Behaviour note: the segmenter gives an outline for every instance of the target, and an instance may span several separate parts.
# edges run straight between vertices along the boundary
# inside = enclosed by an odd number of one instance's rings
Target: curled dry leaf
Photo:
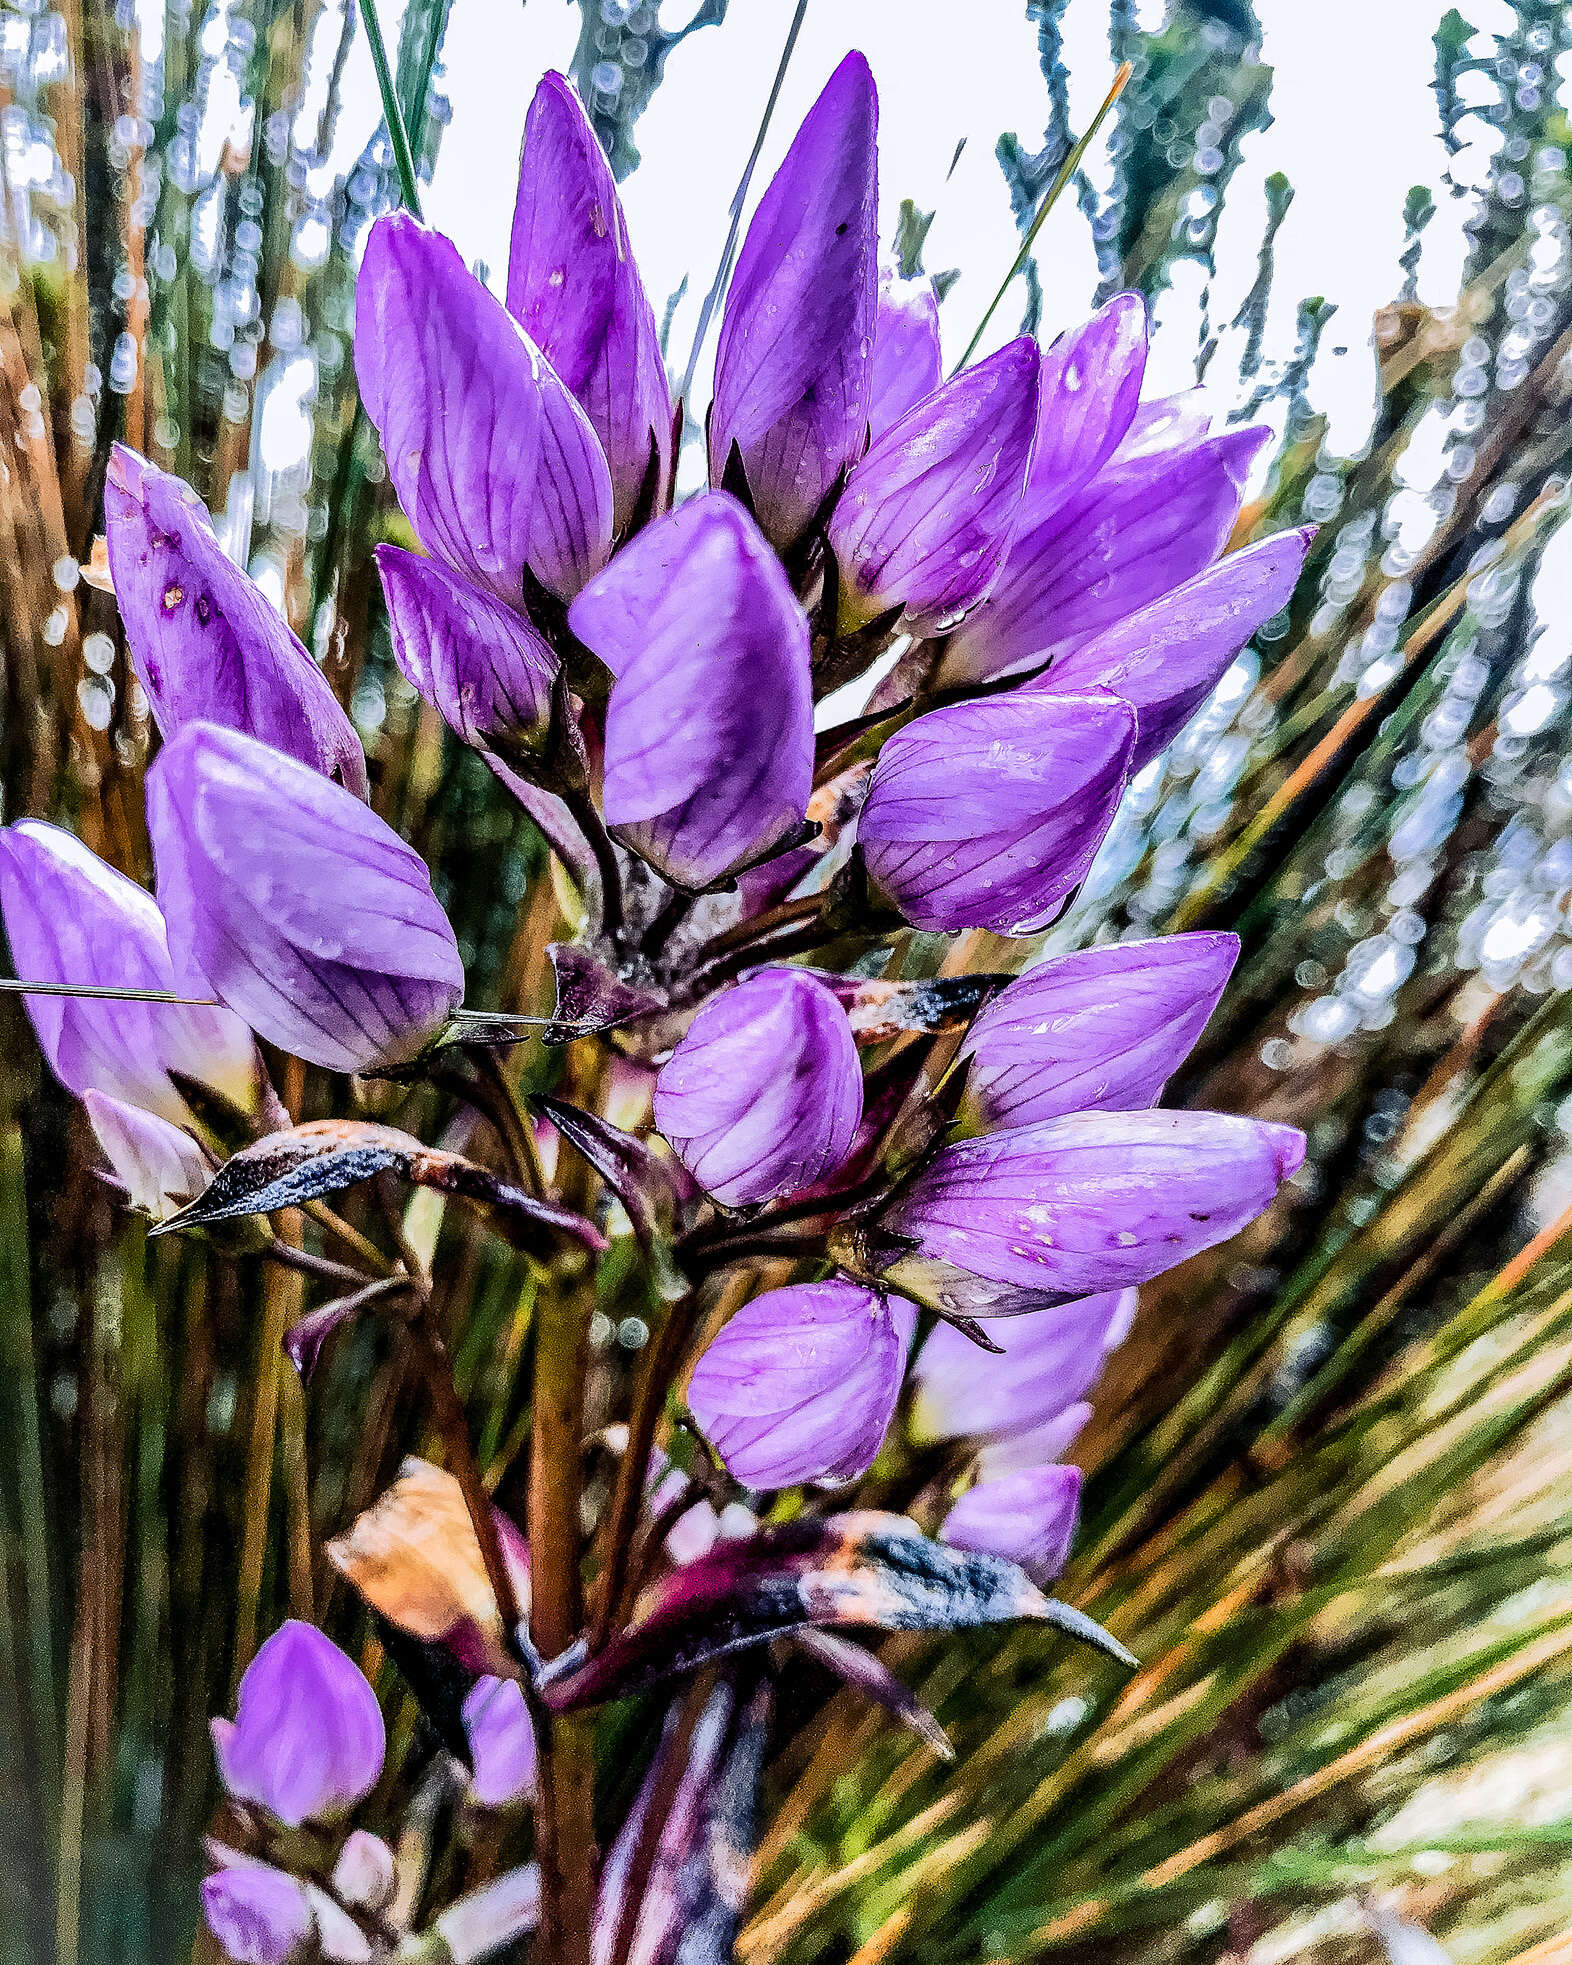
[[[641,1243],[651,1246],[659,1236],[671,1237],[688,1227],[700,1196],[698,1186],[675,1156],[657,1154],[649,1144],[608,1121],[548,1095],[541,1095],[532,1102],[592,1167],[621,1202]]]
[[[415,1185],[462,1197],[495,1209],[508,1237],[524,1249],[548,1251],[565,1238],[599,1252],[606,1241],[592,1224],[572,1211],[541,1201],[459,1155],[430,1147],[396,1129],[359,1121],[315,1121],[269,1135],[228,1159],[197,1200],[160,1225],[157,1231],[208,1225],[238,1217],[272,1212],[338,1191],[384,1172],[392,1172]]]
[[[964,1029],[987,1000],[1013,979],[1007,975],[986,973],[901,982],[862,979],[830,974],[820,976],[840,999],[859,1045],[875,1045],[907,1032],[936,1034]]]
[[[548,949],[556,983],[556,997],[552,1022],[541,1035],[548,1045],[570,1042],[577,1037],[613,1028],[665,1008],[665,998],[657,992],[628,983],[589,950],[569,944],[552,944]]]
[[[845,1682],[891,1712],[914,1731],[934,1753],[946,1760],[954,1760],[954,1749],[935,1717],[874,1652],[832,1632],[809,1628],[798,1633],[796,1639],[801,1648]]]
[[[393,1485],[339,1537],[326,1545],[330,1560],[374,1610],[403,1633],[424,1643],[444,1645],[469,1671],[516,1677],[518,1666],[506,1643],[502,1620],[458,1481],[451,1474],[417,1457],[408,1457]],[[530,1601],[529,1553],[516,1526],[499,1509],[495,1514],[504,1555],[521,1607]]]
[[[1022,1620],[1046,1621],[1133,1667],[1131,1655],[1084,1614],[1045,1596],[1014,1563],[941,1545],[922,1534],[908,1518],[879,1511],[857,1511],[825,1519],[805,1518],[718,1545],[707,1555],[667,1576],[644,1594],[631,1625],[587,1663],[542,1681],[546,1702],[560,1711],[636,1693],[741,1650],[811,1627],[942,1630]]]

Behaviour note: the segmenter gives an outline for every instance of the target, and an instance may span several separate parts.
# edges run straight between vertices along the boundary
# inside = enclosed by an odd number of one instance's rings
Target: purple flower
[[[694,499],[641,533],[580,596],[569,613],[573,631],[616,675],[606,714],[603,811],[616,836],[680,887],[708,888],[793,842],[801,828],[812,787],[813,745],[809,634],[806,619],[775,556],[741,506],[723,493]]]
[[[506,305],[583,407],[605,451],[613,486],[615,531],[626,528],[653,469],[654,512],[665,508],[671,457],[673,410],[655,321],[632,255],[624,214],[607,160],[573,88],[554,71],[541,80],[528,112],[510,247]]]
[[[775,967],[751,976],[703,1005],[657,1079],[654,1097],[655,1124],[706,1190],[727,1207],[763,1202],[811,1185],[836,1171],[851,1149],[862,1111],[862,1080],[856,1045],[846,1013],[832,989],[805,970]]]
[[[990,1480],[999,1475],[1031,1470],[1061,1462],[1092,1417],[1092,1406],[1082,1399],[1020,1433],[987,1437],[982,1443],[978,1458],[979,1479]]]
[[[373,225],[357,284],[355,362],[366,411],[381,435],[390,475],[415,532],[432,553],[509,604],[522,601],[525,569],[565,600],[605,561],[611,538],[612,490],[606,458],[589,419],[540,351],[495,297],[464,266],[452,244],[405,213],[382,216]]]
[[[402,673],[463,741],[475,747],[531,745],[542,739],[551,715],[551,693],[558,667],[554,653],[523,616],[446,571],[438,563],[386,544],[374,549],[387,603],[395,658]]]
[[[856,1479],[874,1462],[895,1409],[915,1320],[911,1306],[838,1279],[773,1290],[747,1303],[728,1322],[695,1366],[687,1398],[696,1420],[735,1478],[749,1486],[768,1488]]]
[[[16,972],[22,979],[208,996],[208,988],[180,989],[167,942],[165,920],[151,895],[98,858],[70,832],[28,819],[0,832],[0,906]],[[28,995],[22,1000],[55,1077],[79,1097],[91,1088],[181,1126],[193,1116],[168,1074],[173,1070],[207,1084],[243,1112],[256,1111],[263,1085],[258,1054],[245,1025],[227,1010],[83,997]]]
[[[945,686],[986,681],[1038,668],[1070,654],[1095,635],[1202,571],[1222,551],[1237,518],[1249,464],[1270,432],[1252,427],[1159,453],[1116,459],[1049,517],[1017,534],[1002,572],[987,595],[946,644],[940,675]]]
[[[922,716],[885,741],[858,823],[858,840],[870,874],[912,925],[930,932],[981,926],[1003,935],[1027,935],[1045,927],[1091,864],[1122,794],[1136,730],[1135,713],[1111,694],[1094,693],[1049,699],[1018,694],[950,705]]]
[[[216,541],[206,509],[191,488],[118,443],[111,451],[104,494],[109,563],[130,657],[165,737],[192,720],[207,720],[248,732],[337,780],[362,797],[368,788],[361,742],[321,671],[280,614]]]
[[[917,1245],[887,1270],[890,1283],[943,1306],[988,1315],[987,1290],[1000,1290],[992,1314],[1006,1314],[1019,1303],[1013,1292],[1086,1294],[1137,1285],[1236,1233],[1264,1210],[1304,1157],[1304,1136],[1295,1128],[1208,1112],[1160,1111],[1128,1113],[1084,1112],[959,1142],[940,1151],[883,1216],[883,1226]],[[955,1305],[945,1295],[954,1280],[969,1277],[984,1287]]]
[[[83,1093],[83,1102],[97,1138],[111,1164],[114,1174],[125,1187],[129,1204],[161,1222],[203,1191],[212,1172],[199,1146],[189,1134],[157,1115],[90,1088]]]
[[[1217,1004],[1238,956],[1239,942],[1232,933],[1194,933],[1143,942],[1111,944],[1067,954],[1028,971],[989,1003],[973,1024],[960,1055],[971,1057],[964,1110],[975,1130],[1025,1125],[1083,1110],[1135,1110],[1150,1106],[1196,1042]]]
[[[372,1687],[355,1664],[315,1626],[290,1619],[262,1645],[241,1679],[235,1720],[213,1719],[211,1729],[223,1784],[232,1798],[261,1808],[288,1829],[310,1820],[330,1820],[347,1812],[371,1790],[380,1775],[385,1748],[384,1722]]]
[[[870,392],[869,362],[877,311],[876,93],[865,58],[854,51],[844,59],[809,112],[753,216],[730,287],[719,339],[709,433],[710,482],[722,484],[735,446],[758,520],[773,544],[785,548],[800,536],[866,441]]]
[[[1137,770],[1166,747],[1194,713],[1256,630],[1289,602],[1315,528],[1305,527],[1279,533],[1237,552],[1079,645],[1024,688],[1030,692],[1048,694],[1104,686],[1136,707],[1139,725],[1132,770]]]
[[[937,302],[932,283],[926,278],[902,279],[887,271],[881,277],[878,291],[876,324],[871,362],[868,420],[875,441],[914,406],[939,387],[942,373]]]
[[[1041,1586],[1060,1573],[1068,1557],[1078,1520],[1082,1475],[1076,1467],[1057,1465],[1025,1470],[986,1480],[969,1490],[951,1509],[940,1532],[940,1539],[960,1548],[1017,1562]]]
[[[1072,1408],[1091,1389],[1101,1372],[1108,1347],[1118,1334],[1135,1292],[1107,1292],[1014,1318],[989,1336],[1002,1347],[1003,1356],[987,1353],[952,1325],[940,1322],[922,1345],[912,1372],[916,1391],[911,1433],[920,1441],[973,1437],[999,1439],[1028,1434]]]
[[[1062,334],[1042,356],[1041,409],[1022,525],[1036,527],[1058,510],[1115,455],[1136,413],[1147,354],[1146,303],[1137,293],[1117,294],[1082,327]]]
[[[479,1806],[490,1809],[503,1808],[533,1795],[537,1769],[537,1744],[521,1686],[516,1680],[482,1675],[464,1699],[462,1717],[470,1748],[472,1768],[471,1793]]]
[[[266,1038],[310,1062],[335,1070],[356,1071],[404,1062],[416,1056],[443,1027],[463,995],[463,970],[454,937],[420,858],[366,805],[281,753],[239,734],[201,723],[189,726],[163,750],[148,778],[148,822],[155,852],[157,883],[177,972],[198,979]]]
[[[827,531],[840,570],[840,626],[848,631],[904,603],[901,627],[914,636],[932,635],[953,626],[988,589],[1002,564],[1019,516],[1036,426],[1039,357],[1034,342],[1023,336],[939,388],[885,433],[852,469]]]
[[[314,1919],[305,1886],[294,1877],[268,1864],[246,1864],[221,1870],[205,1879],[201,1887],[203,1914],[209,1930],[233,1965],[287,1965],[304,1956],[314,1930]]]

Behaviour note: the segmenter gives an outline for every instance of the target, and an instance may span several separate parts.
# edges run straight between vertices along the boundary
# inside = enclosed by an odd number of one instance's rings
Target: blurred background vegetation
[[[1312,1155],[1285,1202],[1246,1236],[1149,1287],[1078,1452],[1090,1475],[1085,1530],[1064,1589],[1142,1657],[1133,1683],[1046,1634],[887,1645],[961,1749],[952,1770],[801,1665],[787,1679],[743,1962],[1370,1959],[1372,1903],[1434,1931],[1455,1961],[1572,1961],[1572,790],[1567,501],[1572,335],[1566,7],[1516,0],[1491,30],[1415,5],[1414,33],[1434,36],[1436,116],[1451,145],[1466,117],[1497,131],[1487,182],[1466,187],[1468,260],[1450,305],[1422,305],[1413,274],[1433,198],[1417,188],[1375,338],[1380,386],[1367,439],[1340,455],[1307,391],[1329,307],[1304,297],[1290,356],[1262,352],[1287,181],[1270,178],[1258,275],[1236,317],[1202,325],[1197,368],[1225,349],[1240,415],[1266,415],[1282,435],[1239,538],[1310,519],[1322,526],[1299,597],[1234,668],[1189,733],[1139,781],[1074,915],[1052,939],[1226,925],[1245,940],[1238,981],[1176,1095],[1305,1125]],[[559,907],[529,823],[396,676],[370,573],[370,544],[399,526],[354,388],[349,341],[356,242],[395,192],[382,134],[345,170],[328,171],[355,0],[0,0],[0,769],[5,817],[52,816],[127,870],[146,870],[140,787],[151,729],[93,560],[107,447],[121,437],[190,479],[351,704],[372,759],[376,803],[430,858],[472,970],[471,1002],[537,1010]],[[5,1000],[0,1103],[0,1960],[150,1965],[190,1955],[201,1832],[214,1799],[206,1729],[260,1635],[292,1608],[364,1642],[317,1551],[422,1436],[419,1407],[374,1327],[340,1346],[305,1398],[277,1351],[299,1286],[142,1233],[100,1186],[82,1114],[46,1079],[15,999]],[[1105,288],[1209,295],[1216,227],[1246,138],[1269,129],[1275,83],[1249,0],[1108,1],[1111,51],[1135,70],[1111,124],[1111,169],[1076,186]],[[470,1416],[503,1501],[522,1470],[531,1283],[520,1260],[436,1217]],[[748,36],[750,0],[657,12],[653,0],[582,0],[575,73],[619,172],[636,165],[635,124],[685,34]],[[1043,147],[1001,136],[997,159],[1023,229],[1071,145],[1060,0],[1028,0],[1044,79]],[[444,126],[442,48],[449,10],[501,0],[408,0],[396,38],[397,90],[428,163]],[[614,1265],[602,1279],[601,1398],[616,1387],[641,1309]],[[949,961],[994,968],[1022,957],[974,936]],[[1036,321],[1041,277],[1029,266],[1008,306]],[[940,950],[909,935],[894,960],[917,974]],[[295,1071],[285,1094],[308,1117],[325,1094]],[[919,266],[925,215],[910,210],[898,249]],[[917,1462],[889,1472],[911,1492],[944,1470]],[[388,1676],[396,1743],[412,1724]],[[522,1071],[574,1073],[527,1048]],[[968,268],[978,309],[998,272]]]

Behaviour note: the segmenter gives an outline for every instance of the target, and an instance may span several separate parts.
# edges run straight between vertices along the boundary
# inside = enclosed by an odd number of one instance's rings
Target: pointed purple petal
[[[447,572],[440,564],[386,544],[374,549],[387,603],[395,657],[403,674],[422,696],[434,704],[457,735],[478,749],[497,739],[531,743],[542,737],[550,716],[552,687],[558,667],[553,651],[521,615]]]
[[[1146,305],[1140,294],[1117,294],[1084,326],[1061,335],[1043,355],[1039,423],[1022,524],[1034,528],[1059,509],[1113,457],[1136,414],[1147,351]]]
[[[737,447],[760,524],[772,542],[784,548],[800,536],[843,470],[863,449],[868,423],[871,354],[877,310],[876,94],[866,60],[856,51],[845,58],[806,117],[751,221],[730,287],[719,339],[709,434],[710,482],[721,485],[733,446]]]
[[[1037,421],[1038,354],[1034,343],[1023,336],[938,389],[885,434],[852,470],[829,527],[829,540],[841,568],[841,628],[850,630],[903,603],[902,629],[919,637],[951,627],[987,590],[999,571],[1017,523]]]
[[[933,932],[975,926],[1006,935],[1030,934],[1045,925],[1086,872],[1112,818],[1124,785],[1135,732],[1135,714],[1117,698],[1098,693],[1056,700],[1053,714],[1041,715],[1037,706],[1045,700],[1017,694],[952,705],[929,713],[886,740],[858,824],[858,839],[871,876],[913,925]]]
[[[608,466],[590,421],[522,327],[464,266],[451,242],[402,213],[381,217],[372,229],[357,283],[355,361],[366,411],[381,435],[390,475],[422,544],[452,567],[511,604],[521,601],[525,568],[561,598],[569,598],[605,560],[611,539],[612,497]]]
[[[614,497],[614,527],[620,533],[632,515],[655,458],[656,512],[664,509],[670,463],[673,411],[656,325],[629,246],[626,223],[611,170],[574,90],[562,75],[548,72],[539,85],[527,116],[509,259],[507,306],[584,409],[607,455]]]
[[[987,1135],[942,1149],[883,1218],[885,1227],[918,1243],[918,1257],[945,1259],[985,1282],[1086,1294],[1137,1285],[1237,1233],[1264,1210],[1304,1158],[1305,1138],[1294,1128],[1214,1113],[1161,1111],[1134,1113],[1085,1113]],[[888,1271],[891,1282],[900,1288],[904,1257]]]
[[[1151,1105],[1202,1033],[1238,958],[1239,940],[1232,933],[1196,933],[1143,942],[1119,943],[1073,952],[1046,962],[1009,985],[975,1020],[960,1055],[971,1057],[964,1108],[978,1129],[1031,1124],[1080,1110],[1136,1110]]]
[[[356,1071],[408,1061],[441,1029],[462,997],[464,976],[453,933],[433,893],[425,863],[376,815],[342,789],[257,741],[209,724],[192,724],[164,749],[148,778],[148,820],[175,968],[184,977],[202,977],[209,989],[271,1042],[327,1069]]]
[[[1054,1419],[1082,1399],[1102,1372],[1107,1346],[1134,1291],[1104,1293],[1011,1319],[989,1328],[990,1339],[1001,1347],[1003,1356],[986,1352],[947,1322],[938,1323],[920,1350],[912,1373],[917,1393],[912,1422],[913,1437],[925,1441],[977,1436],[996,1439],[1026,1433]]]
[[[133,666],[166,738],[191,720],[207,720],[242,730],[287,752],[364,797],[368,785],[361,742],[319,668],[276,609],[219,545],[204,506],[187,484],[158,470],[121,444],[111,454],[104,490],[106,535],[111,573]]]
[[[1290,600],[1315,529],[1307,527],[1282,532],[1231,554],[1192,579],[1081,644],[1024,688],[1037,694],[1104,686],[1133,704],[1140,719],[1133,767],[1136,771],[1165,748],[1189,720],[1254,633]]]
[[[942,373],[937,301],[931,281],[926,278],[902,279],[886,272],[880,279],[870,381],[869,426],[875,440],[940,385]]]
[[[617,675],[606,715],[603,810],[617,837],[679,885],[696,889],[712,885],[786,844],[799,832],[811,793],[813,750],[809,633],[804,615],[775,556],[739,504],[725,494],[711,493],[691,501],[640,534],[585,591],[570,611],[572,629]]]
[[[538,1757],[536,1738],[519,1682],[483,1674],[464,1700],[462,1714],[472,1760],[471,1792],[479,1806],[490,1809],[506,1807],[531,1796],[535,1787]]]
[[[96,1136],[117,1178],[126,1187],[129,1204],[161,1222],[204,1191],[212,1170],[193,1137],[164,1118],[90,1088],[83,1095],[83,1101]]]
[[[1116,460],[1047,521],[1017,536],[1003,571],[984,600],[947,642],[941,675],[946,684],[983,681],[1043,666],[1074,651],[1090,638],[1202,570],[1221,552],[1237,518],[1245,475],[1268,432],[1248,428],[1180,449],[1126,461]]]
[[[830,988],[803,969],[780,968],[761,971],[705,1004],[657,1078],[654,1100],[655,1122],[697,1180],[727,1207],[763,1202],[811,1185],[833,1173],[850,1151],[862,1113],[863,1086],[856,1043],[845,1011]]]
[[[182,990],[169,950],[164,919],[151,895],[101,860],[73,835],[41,821],[25,820],[0,832],[0,905],[15,972],[21,979],[207,995],[208,989]],[[192,1114],[168,1075],[171,1069],[208,1084],[244,1112],[255,1111],[261,1086],[260,1062],[246,1026],[230,1012],[154,1003],[27,995],[23,1004],[56,1078],[79,1097],[91,1088],[182,1126]]]
[[[717,1336],[694,1369],[687,1400],[699,1424],[736,1479],[761,1489],[858,1478],[875,1460],[895,1408],[915,1319],[911,1306],[838,1280],[773,1290],[743,1306]]]

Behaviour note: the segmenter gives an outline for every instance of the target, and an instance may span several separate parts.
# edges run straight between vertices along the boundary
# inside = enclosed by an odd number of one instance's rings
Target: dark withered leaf
[[[848,1684],[878,1703],[905,1723],[941,1758],[952,1761],[955,1756],[951,1743],[933,1715],[875,1653],[833,1632],[810,1629],[799,1632],[795,1640],[801,1648]]]
[[[578,1037],[615,1027],[665,1008],[663,998],[653,991],[627,983],[588,950],[569,944],[552,944],[548,950],[557,986],[553,1020],[541,1034],[546,1044],[563,1044]]]
[[[1026,1619],[1051,1623],[1130,1664],[1129,1654],[1090,1620],[1045,1596],[1016,1565],[998,1558],[955,1549],[926,1537],[906,1516],[861,1510],[822,1520],[802,1519],[718,1545],[709,1554],[662,1579],[643,1596],[633,1623],[587,1664],[545,1682],[547,1702],[562,1710],[640,1692],[714,1660],[809,1627],[899,1630],[947,1630]]]
[[[696,1184],[674,1157],[657,1155],[650,1145],[600,1117],[582,1111],[554,1097],[543,1094],[531,1102],[550,1119],[559,1132],[601,1176],[622,1203],[640,1242],[648,1246],[660,1235],[671,1236],[685,1227],[700,1195]]]
[[[566,1238],[598,1252],[607,1245],[597,1229],[580,1215],[538,1199],[461,1156],[430,1147],[396,1129],[360,1121],[334,1120],[307,1123],[268,1136],[226,1160],[202,1195],[153,1232],[207,1225],[237,1217],[269,1213],[330,1194],[389,1171],[414,1184],[495,1208],[519,1246],[547,1251]]]
[[[914,981],[895,982],[826,975],[822,977],[840,998],[859,1043],[878,1044],[905,1032],[941,1033],[964,1029],[991,995],[1014,979],[1004,974],[975,974]]]

